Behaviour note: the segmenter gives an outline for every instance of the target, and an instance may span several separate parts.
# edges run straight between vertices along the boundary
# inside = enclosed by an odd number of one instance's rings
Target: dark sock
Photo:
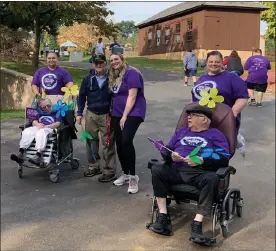
[[[188,85],[188,82],[185,82],[185,85]]]
[[[41,153],[39,152],[37,152],[36,155],[40,157],[41,157]]]

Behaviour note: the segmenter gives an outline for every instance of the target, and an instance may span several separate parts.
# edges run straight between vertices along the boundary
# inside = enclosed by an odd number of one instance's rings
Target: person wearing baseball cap
[[[109,115],[111,103],[111,97],[109,91],[108,74],[108,70],[106,66],[106,58],[104,54],[96,54],[91,70],[84,78],[81,85],[78,100],[77,123],[81,124],[82,121],[84,108],[87,107],[85,114],[85,131],[89,133],[94,139],[87,139],[87,145],[86,143],[87,153],[88,167],[84,174],[85,177],[91,177],[99,174],[103,174],[97,179],[101,182],[108,182],[116,179],[116,157],[113,131],[108,132],[108,122],[110,119],[110,115]],[[99,134],[103,145],[103,150],[102,155],[105,163],[102,169],[100,167],[99,142]]]
[[[219,168],[228,166],[229,160],[229,147],[227,139],[218,129],[210,127],[212,116],[212,112],[209,108],[198,105],[186,110],[188,117],[188,126],[177,131],[171,139],[166,147],[172,151],[168,151],[166,148],[161,148],[161,154],[165,161],[165,164],[160,164],[152,166],[152,183],[155,196],[158,204],[159,212],[155,223],[151,224],[149,228],[152,232],[165,235],[170,235],[172,231],[172,224],[167,210],[166,199],[172,185],[187,184],[197,187],[200,191],[197,214],[192,222],[191,231],[191,240],[197,243],[204,242],[205,238],[202,231],[202,224],[204,216],[211,215],[211,211],[215,195],[215,191],[219,181],[216,171]],[[206,157],[203,153],[205,148],[214,149],[218,148],[223,149],[223,154],[217,158],[210,156]],[[194,158],[190,158],[190,154],[195,148],[200,146],[201,147],[197,155],[199,159],[195,162]]]

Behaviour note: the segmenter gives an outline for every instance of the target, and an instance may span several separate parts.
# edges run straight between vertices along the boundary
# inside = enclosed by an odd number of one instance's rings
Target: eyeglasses
[[[193,117],[205,117],[207,116],[199,114],[193,113],[189,113],[188,116],[192,118]]]

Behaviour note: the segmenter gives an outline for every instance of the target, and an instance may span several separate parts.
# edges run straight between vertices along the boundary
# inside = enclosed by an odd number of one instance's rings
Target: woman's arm
[[[39,90],[39,88],[35,85],[33,84],[31,87],[32,91],[34,95],[40,95]]]
[[[44,128],[49,128],[54,129],[59,127],[61,123],[60,122],[57,122],[53,123],[49,125],[44,126]]]
[[[129,92],[126,104],[123,115],[123,117],[127,117],[128,115],[131,111],[136,101],[137,94],[138,92],[138,88],[133,88],[129,90]]]
[[[240,98],[239,99],[238,98],[232,108],[233,113],[236,118],[238,114],[241,113],[241,112],[243,109],[247,104],[248,99]]]

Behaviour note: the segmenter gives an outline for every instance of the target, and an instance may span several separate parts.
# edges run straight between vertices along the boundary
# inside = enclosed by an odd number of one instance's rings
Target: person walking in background
[[[120,43],[118,43],[117,38],[114,38],[114,42],[110,44],[110,51],[113,52],[113,50],[112,49],[117,47],[121,47]]]
[[[235,50],[233,50],[228,58],[227,63],[227,71],[234,73],[239,76],[241,76],[244,72],[242,64],[241,59],[239,56],[237,51]]]
[[[188,81],[189,77],[192,77],[192,79],[195,86],[197,79],[196,77],[197,73],[198,61],[196,56],[192,51],[190,48],[185,55],[184,58],[183,62],[184,64],[184,70],[185,74],[184,81],[184,86],[188,86]]]
[[[48,45],[46,45],[45,49],[46,59],[48,56],[48,52],[49,54],[50,49]]]
[[[103,173],[98,179],[101,182],[108,182],[116,179],[116,166],[115,143],[113,137],[113,132],[111,132],[109,145],[107,145],[106,140],[108,136],[107,127],[107,120],[109,119],[110,105],[110,96],[108,82],[108,71],[106,67],[106,57],[102,54],[97,54],[95,60],[96,61],[92,64],[92,68],[90,71],[84,78],[81,85],[78,101],[77,123],[81,124],[84,108],[87,103],[87,110],[85,116],[85,130],[94,138],[87,141],[86,147],[87,149],[88,169],[84,173],[84,177],[91,177]],[[99,144],[99,133],[100,133],[103,146],[102,151],[103,158],[105,162],[105,164],[101,172],[100,165]],[[91,148],[91,143],[93,146],[93,151]]]
[[[144,82],[142,74],[135,68],[127,65],[122,54],[117,52],[111,54],[110,58],[109,81],[110,90],[113,92],[112,105],[112,117],[111,124],[114,129],[118,156],[122,169],[123,173],[118,179],[114,181],[114,185],[119,186],[129,183],[128,192],[133,194],[138,192],[138,184],[139,178],[136,174],[135,165],[136,167],[136,155],[133,140],[138,129],[141,123],[144,121],[146,113],[146,100],[144,94]]]
[[[105,48],[106,48],[104,43],[103,42],[101,37],[100,37],[97,42],[95,46],[95,54],[101,54],[105,55]]]
[[[248,75],[246,80],[248,91],[250,98],[250,102],[247,104],[252,105],[257,105],[257,107],[262,107],[262,102],[263,96],[266,91],[268,83],[267,84],[268,76],[268,72],[271,68],[271,66],[270,62],[268,58],[262,55],[262,50],[260,49],[255,49],[253,52],[253,56],[249,57],[246,62],[243,69],[248,70]],[[258,96],[257,97],[257,104],[254,95],[254,91],[256,91]]]

